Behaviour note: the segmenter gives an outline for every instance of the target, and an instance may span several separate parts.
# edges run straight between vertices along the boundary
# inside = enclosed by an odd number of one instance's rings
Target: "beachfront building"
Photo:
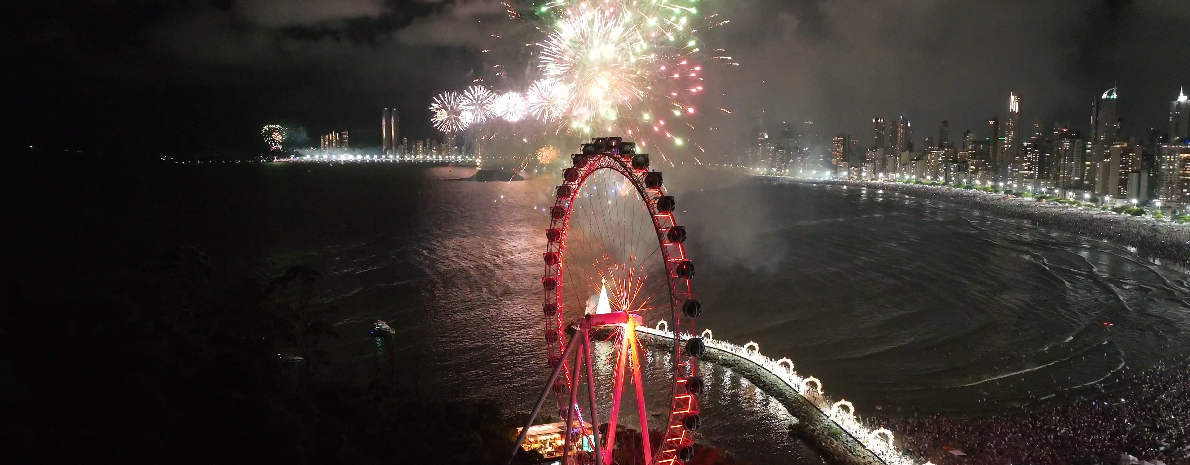
[[[1190,203],[1190,142],[1163,144],[1158,147],[1158,159],[1160,163],[1160,168],[1158,180],[1159,186],[1159,197],[1162,209],[1179,210],[1184,211]]]
[[[987,185],[996,181],[997,175],[993,161],[993,152],[995,144],[988,140],[971,140],[970,147],[967,158],[967,171],[971,184],[982,185]]]
[[[1051,183],[1058,189],[1066,190],[1081,187],[1081,183],[1084,176],[1084,159],[1086,152],[1080,130],[1071,128],[1067,125],[1063,125],[1055,128],[1054,135],[1054,144],[1051,157],[1051,168],[1049,172]]]
[[[1001,164],[999,169],[1006,180],[1010,180],[1023,185],[1028,173],[1020,173],[1024,167],[1021,132],[1020,128],[1021,120],[1021,97],[1013,91],[1010,96],[1008,117],[1004,120],[1004,137],[1000,147]]]
[[[1117,141],[1109,145],[1105,156],[1094,165],[1097,172],[1094,192],[1103,202],[1112,204],[1141,203],[1147,200],[1145,192],[1148,188],[1147,175],[1142,169],[1143,148],[1134,141]]]
[[[832,140],[831,152],[832,174],[834,178],[846,178],[848,175],[848,168],[851,157],[850,151],[852,146],[850,136],[843,134],[838,134]]]
[[[1184,89],[1180,89],[1178,98],[1171,102],[1170,109],[1168,140],[1172,142],[1176,143],[1184,139],[1190,138],[1190,98],[1184,93]]]

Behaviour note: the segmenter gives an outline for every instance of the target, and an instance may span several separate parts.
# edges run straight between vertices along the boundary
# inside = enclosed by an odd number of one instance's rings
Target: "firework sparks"
[[[286,128],[280,125],[267,125],[262,128],[261,135],[265,142],[272,151],[279,151],[283,150],[283,142],[285,141],[288,132]]]
[[[466,126],[483,124],[493,117],[493,106],[497,98],[495,94],[486,88],[480,85],[473,85],[465,90],[461,95],[460,105],[463,111],[463,116],[466,121]]]
[[[635,267],[616,264],[598,272],[601,282],[601,288],[606,289],[607,301],[612,311],[621,311],[633,313],[641,313],[650,309],[647,296],[642,296],[641,290],[645,287],[646,275],[642,273],[638,274]]]
[[[535,121],[575,133],[614,132],[636,135],[642,144],[651,136],[654,142],[668,141],[674,147],[682,147],[690,139],[684,134],[671,132],[676,126],[695,127],[686,121],[672,121],[667,132],[656,116],[673,114],[673,120],[705,118],[694,104],[695,99],[708,91],[702,76],[703,62],[736,66],[722,48],[704,53],[697,32],[729,23],[715,14],[700,16],[698,0],[641,1],[637,0],[546,0],[533,3],[533,10],[518,11],[513,2],[502,2],[510,20],[527,23],[521,30],[543,35],[518,42],[533,51],[536,76],[528,76],[528,86],[524,91],[495,94],[487,88],[476,85],[463,91],[464,107],[462,128],[496,120],[512,123]],[[491,67],[497,76],[507,76],[504,63]]]
[[[460,132],[468,127],[470,122],[462,103],[462,95],[456,92],[446,92],[439,95],[434,98],[430,107],[432,115],[432,121],[436,129],[444,133],[451,134]]]
[[[557,147],[551,145],[549,146],[544,146],[538,149],[536,153],[536,158],[539,163],[543,165],[547,165],[552,163],[558,159],[560,152]]]
[[[566,115],[570,104],[570,89],[560,83],[549,80],[541,80],[533,83],[528,92],[526,101],[530,114],[541,121],[547,122],[556,120]]]
[[[632,103],[641,100],[645,94],[644,84],[646,72],[640,66],[648,61],[650,49],[638,26],[630,20],[631,11],[587,6],[583,4],[568,12],[542,44],[540,67],[546,78],[573,90],[570,109],[573,126],[587,126],[594,122],[615,121],[621,106],[630,108]]]
[[[525,118],[529,111],[528,104],[524,95],[516,92],[508,92],[497,97],[493,104],[493,113],[498,117],[506,121],[515,123],[520,121]]]

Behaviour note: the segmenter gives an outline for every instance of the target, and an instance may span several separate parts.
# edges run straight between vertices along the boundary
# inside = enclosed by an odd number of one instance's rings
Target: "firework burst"
[[[494,116],[493,106],[497,98],[493,92],[486,88],[480,85],[473,85],[465,90],[461,95],[460,105],[463,111],[463,116],[466,121],[466,126],[475,125],[480,125],[485,123]]]
[[[581,4],[563,16],[558,25],[541,44],[541,60],[539,67],[546,78],[572,90],[569,112],[574,126],[587,125],[593,122],[615,121],[621,108],[627,109],[644,97],[647,69],[641,66],[645,64],[650,50],[638,24],[631,21],[632,12],[628,10],[594,7]]]
[[[526,100],[527,106],[531,115],[541,121],[545,122],[556,121],[567,114],[570,103],[570,89],[566,86],[553,80],[539,80],[530,86]]]
[[[511,92],[495,97],[493,102],[468,106],[467,115],[472,117],[463,126],[497,119],[523,125],[533,120],[577,135],[598,132],[620,133],[634,138],[641,147],[649,147],[669,163],[663,140],[676,148],[689,144],[682,132],[697,131],[704,115],[693,104],[704,91],[703,62],[729,66],[735,65],[722,49],[705,52],[698,32],[728,24],[716,14],[706,15],[707,2],[696,0],[544,0],[524,3],[531,7],[520,12],[512,1],[503,3],[511,20],[522,24],[516,30],[529,33],[516,40],[493,34],[494,39],[527,45],[532,61],[523,94]],[[506,78],[505,70],[523,67],[502,63],[491,66]],[[524,113],[513,94],[521,96]],[[527,127],[528,132],[539,128]]]
[[[436,129],[447,134],[454,134],[462,131],[470,124],[469,117],[463,106],[462,95],[456,92],[446,92],[438,95],[434,98],[430,107],[432,115],[432,121]]]
[[[261,135],[264,141],[269,147],[271,151],[279,151],[283,150],[283,144],[287,136],[288,132],[286,128],[280,125],[267,125],[262,128]]]
[[[560,152],[557,147],[550,145],[548,146],[543,146],[536,151],[536,158],[538,162],[543,165],[547,165],[552,163],[558,159]]]
[[[492,108],[495,115],[503,120],[514,123],[518,122],[525,118],[529,111],[527,102],[524,95],[516,92],[509,92],[499,96],[495,100]]]

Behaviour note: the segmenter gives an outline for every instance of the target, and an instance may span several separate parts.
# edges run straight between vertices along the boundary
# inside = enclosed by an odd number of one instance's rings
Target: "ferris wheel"
[[[542,340],[546,345],[551,375],[516,445],[518,450],[549,396],[556,399],[560,423],[558,447],[552,449],[563,464],[606,465],[629,453],[633,463],[669,465],[688,462],[694,458],[692,433],[701,422],[697,397],[704,387],[694,360],[703,354],[706,345],[695,334],[695,320],[702,308],[690,289],[695,267],[685,252],[686,230],[675,221],[675,199],[664,192],[662,172],[650,171],[648,154],[636,154],[636,144],[608,136],[582,145],[582,153],[572,155],[573,166],[564,170],[562,184],[556,187],[556,204],[551,208],[542,282],[544,324]],[[668,355],[663,382],[642,375],[643,350],[637,336],[636,326],[663,321],[672,333],[672,351]],[[638,428],[640,445],[616,449],[617,427]],[[651,425],[645,392],[665,392],[668,398]],[[650,437],[649,430],[660,431],[659,442]]]

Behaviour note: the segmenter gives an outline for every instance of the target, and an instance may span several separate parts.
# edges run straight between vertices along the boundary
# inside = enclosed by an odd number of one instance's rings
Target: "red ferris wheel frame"
[[[690,283],[695,268],[684,250],[685,229],[675,221],[673,197],[665,195],[662,173],[649,170],[648,155],[635,153],[635,146],[615,138],[598,138],[583,146],[583,153],[572,156],[573,166],[564,170],[563,183],[556,188],[556,203],[550,210],[551,226],[547,233],[547,248],[544,254],[545,265],[543,307],[546,320],[545,337],[548,348],[548,362],[554,373],[541,400],[551,391],[556,395],[560,415],[567,421],[567,432],[574,414],[570,406],[578,407],[576,396],[583,349],[586,349],[591,402],[594,411],[594,379],[590,369],[590,350],[588,330],[592,324],[592,315],[577,323],[575,336],[568,343],[564,335],[568,322],[564,321],[561,291],[565,285],[562,274],[568,228],[576,197],[589,177],[601,170],[610,170],[620,174],[635,187],[651,218],[665,265],[670,295],[670,318],[667,324],[673,331],[673,380],[670,407],[662,442],[653,451],[649,446],[647,424],[638,371],[636,375],[637,390],[646,463],[665,465],[688,462],[693,458],[693,441],[690,431],[697,428],[700,420],[696,395],[701,391],[702,381],[697,376],[694,358],[702,354],[701,338],[681,345],[682,334],[694,335],[694,321],[700,310],[700,304],[694,299]],[[600,443],[597,411],[591,413],[594,420],[595,456],[603,458],[595,464],[610,463],[623,374],[616,375],[606,446]],[[576,345],[580,345],[573,373],[569,359]],[[639,316],[626,317],[629,333],[634,324],[639,324]],[[635,353],[635,334],[627,336]],[[569,448],[570,434],[565,434]],[[542,405],[540,400],[533,416]]]

